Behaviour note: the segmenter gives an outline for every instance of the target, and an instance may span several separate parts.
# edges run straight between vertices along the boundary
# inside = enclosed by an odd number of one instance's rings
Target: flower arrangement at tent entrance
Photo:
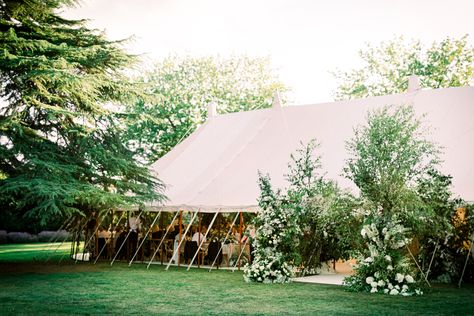
[[[244,269],[244,279],[248,282],[279,283],[286,283],[290,281],[292,276],[292,268],[289,262],[293,262],[296,237],[300,235],[300,229],[298,228],[297,221],[290,203],[281,197],[280,191],[274,192],[271,187],[270,177],[259,174],[259,184],[261,191],[261,195],[259,200],[259,204],[262,210],[255,219],[257,230],[256,238],[253,242],[254,247],[252,264],[247,264]]]
[[[352,290],[365,291],[395,295],[400,294],[406,296],[416,294],[422,294],[418,282],[415,282],[415,272],[411,263],[402,250],[412,241],[408,236],[410,231],[403,226],[395,216],[384,223],[381,216],[373,216],[370,220],[366,220],[361,230],[361,234],[367,245],[368,250],[366,256],[361,256],[356,267],[356,274],[345,279],[345,284],[349,286]]]
[[[302,275],[310,273],[314,274],[324,260],[347,258],[354,238],[354,230],[351,201],[352,197],[338,188],[333,182],[325,180],[318,172],[320,168],[320,157],[314,154],[314,150],[318,147],[317,143],[313,140],[291,156],[286,177],[290,185],[286,191],[273,190],[268,176],[259,174],[259,184],[261,192],[259,203],[261,210],[257,215],[254,222],[257,229],[256,238],[253,242],[254,247],[252,264],[245,267],[244,277],[247,282],[280,283],[289,282],[294,270],[298,270]]]

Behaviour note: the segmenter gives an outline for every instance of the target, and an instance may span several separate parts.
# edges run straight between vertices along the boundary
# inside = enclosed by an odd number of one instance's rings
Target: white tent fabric
[[[277,101],[272,108],[252,111],[213,116],[189,137],[153,165],[152,170],[167,186],[165,193],[169,199],[164,210],[190,210],[206,212],[225,211],[258,211],[258,171],[269,174],[275,187],[283,188],[287,186],[284,176],[292,153],[314,137],[320,144],[318,152],[322,157],[322,166],[327,178],[337,181],[341,186],[357,192],[353,184],[341,175],[346,158],[345,141],[353,137],[353,128],[365,123],[368,111],[386,105],[412,105],[419,116],[426,114],[423,120],[432,131],[428,137],[444,147],[442,171],[453,176],[453,193],[469,201],[474,201],[474,87],[420,90],[407,93],[362,99],[321,104],[280,107]],[[164,206],[148,205],[150,211]]]

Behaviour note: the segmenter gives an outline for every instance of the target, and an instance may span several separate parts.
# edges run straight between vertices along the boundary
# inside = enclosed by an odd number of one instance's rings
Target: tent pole
[[[191,221],[185,231],[184,235],[185,237],[195,219],[198,213],[197,211],[192,218]],[[180,248],[183,242],[184,238],[181,238],[178,244],[178,246],[173,253],[172,258],[176,255],[176,252],[180,253],[179,252]],[[168,263],[167,268],[166,266],[165,270],[168,270],[170,265],[171,265],[171,259]],[[178,257],[178,268],[179,266],[179,255]],[[180,230],[181,232],[181,227]]]
[[[201,240],[202,226],[202,213],[199,213],[199,221],[198,232],[199,230],[198,239],[198,245],[202,245],[201,244]],[[200,246],[198,248],[197,254],[198,252],[198,268],[200,268],[200,259],[199,252]],[[190,264],[188,268],[187,270],[189,270]],[[194,261],[194,257],[193,260],[191,261]],[[207,236],[207,233],[206,234]]]
[[[146,234],[143,238],[142,241],[138,247],[135,253],[129,263],[129,265],[130,267],[132,263],[138,253],[138,252],[143,245],[151,230],[154,225],[161,214],[162,210],[160,208],[160,210],[156,216],[154,220],[148,230]]]
[[[222,243],[217,255],[212,264],[209,270],[210,273],[217,259],[221,252],[223,247],[229,236],[231,232],[233,227],[234,227],[236,221],[239,216],[239,213],[237,213],[226,235]]]
[[[180,212],[176,212],[176,213],[172,220],[170,225],[168,226],[166,231],[161,240],[160,243],[156,249],[150,261],[147,266],[147,269],[149,269],[149,267],[153,261],[153,260],[156,255],[156,254],[160,248],[168,233],[170,229],[170,228],[177,217],[179,213]]]
[[[458,286],[460,289],[462,281],[469,258],[469,256],[471,253],[473,247],[474,239],[474,235],[473,233],[471,240],[471,244],[467,255],[466,258],[462,273],[460,279],[458,283]]]
[[[128,228],[129,230],[126,236],[119,249],[115,255],[112,261],[111,262],[111,266],[112,266],[116,258],[120,252],[123,246],[126,242],[128,238],[131,233],[130,225],[128,221]],[[143,210],[139,213],[138,217],[139,219],[143,211]],[[127,211],[127,219],[129,219],[129,215]]]
[[[428,276],[430,272],[430,271],[434,258],[436,252],[438,247],[439,239],[438,239],[430,261],[426,274],[426,278],[428,278]]]
[[[191,261],[189,265],[188,266],[187,271],[189,271],[189,270],[200,250],[203,244],[205,239],[206,239],[208,234],[212,227],[216,218],[217,218],[218,212],[216,212],[203,239],[201,240],[200,241],[198,248]],[[198,269],[199,267],[199,257],[198,259]]]
[[[48,242],[50,244],[48,247],[48,250],[50,250],[49,248],[52,248],[52,246],[51,244],[56,242],[59,238],[59,234],[58,234],[60,231],[68,226],[72,218],[72,215],[70,215],[59,228],[56,232],[56,234],[52,236]]]
[[[104,245],[100,251],[97,257],[94,262],[95,265],[101,254],[107,245],[111,243],[110,242],[114,240],[115,236],[115,230],[116,228],[120,223],[125,214],[126,213],[122,212],[122,215],[119,219],[116,225],[112,226],[112,230],[111,235],[108,240]],[[112,210],[112,220],[111,220],[113,223],[113,217],[114,213]]]
[[[178,267],[180,267],[180,263],[181,257],[180,255],[181,253],[180,249],[182,237],[182,231],[183,219],[183,215],[182,217],[183,212],[184,211],[180,210],[180,215],[178,224],[179,226],[179,241],[180,241],[178,245],[178,249],[177,260]]]
[[[56,252],[66,240],[69,237],[67,236],[66,236],[55,249],[52,254],[49,255],[45,262],[48,262],[50,259]],[[60,259],[59,263],[61,261]],[[61,258],[62,260],[62,257]]]
[[[58,262],[58,264],[61,263],[65,255],[66,254],[63,254]],[[65,240],[64,238],[61,244],[64,243],[68,236],[66,236]],[[76,227],[76,228],[80,226],[80,220],[78,224]],[[76,255],[77,253],[77,249],[72,249],[75,251]],[[75,242],[76,244],[76,240],[73,240],[73,246],[74,244]],[[84,228],[86,223],[88,222],[86,221],[84,225],[84,226],[81,227]],[[73,220],[71,223],[74,222]],[[78,236],[77,240],[79,238]],[[75,247],[77,248],[79,246]],[[58,249],[57,247],[56,251]]]
[[[423,272],[423,271],[416,260],[414,256],[410,250],[408,246],[406,246],[406,248],[408,251],[413,260],[418,268],[420,272],[424,278],[425,282],[427,283],[430,288],[431,286],[426,276]]]
[[[98,230],[103,221],[103,220],[107,214],[106,212],[102,217],[100,221],[97,225],[86,244],[84,245],[83,252],[83,262],[84,260],[84,254],[87,247],[92,239],[97,233]],[[76,255],[76,258],[75,263],[77,263],[78,259]]]
[[[240,212],[240,219],[239,236],[239,251],[241,254],[242,250],[242,246],[243,224],[243,214],[244,213]],[[241,264],[240,260],[240,256],[239,254],[238,263],[238,268],[240,272]]]
[[[240,269],[240,260],[242,255],[245,250],[245,248],[249,240],[249,238],[247,238],[240,252],[236,263],[233,268],[232,272],[234,272],[237,266],[238,263],[239,266],[239,271]]]

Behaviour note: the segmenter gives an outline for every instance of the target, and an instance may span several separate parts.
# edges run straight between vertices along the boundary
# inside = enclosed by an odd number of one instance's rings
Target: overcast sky
[[[240,0],[236,1],[212,0],[84,0],[79,8],[65,10],[63,15],[72,18],[88,18],[90,26],[105,30],[110,39],[120,39],[135,35],[135,40],[126,46],[129,52],[146,54],[148,60],[159,59],[171,54],[199,56],[210,55],[226,56],[244,54],[251,56],[270,56],[273,65],[282,80],[294,90],[289,97],[296,103],[319,103],[333,100],[331,94],[335,87],[335,80],[328,72],[337,69],[351,69],[359,64],[357,53],[368,42],[374,44],[401,35],[408,39],[419,39],[426,43],[442,40],[448,36],[457,38],[470,33],[470,42],[474,42],[474,0],[359,0]]]

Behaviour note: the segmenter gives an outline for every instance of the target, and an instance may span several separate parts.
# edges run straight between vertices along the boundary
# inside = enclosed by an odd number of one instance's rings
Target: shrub
[[[0,230],[0,244],[3,244],[8,242],[8,240],[7,231],[3,230]]]
[[[60,230],[62,231],[43,231],[38,234],[38,241],[40,242],[60,241],[71,241],[71,234],[64,230]]]
[[[38,237],[29,233],[23,232],[11,232],[7,234],[8,238],[8,242],[13,243],[29,243],[36,242],[38,241]]]

